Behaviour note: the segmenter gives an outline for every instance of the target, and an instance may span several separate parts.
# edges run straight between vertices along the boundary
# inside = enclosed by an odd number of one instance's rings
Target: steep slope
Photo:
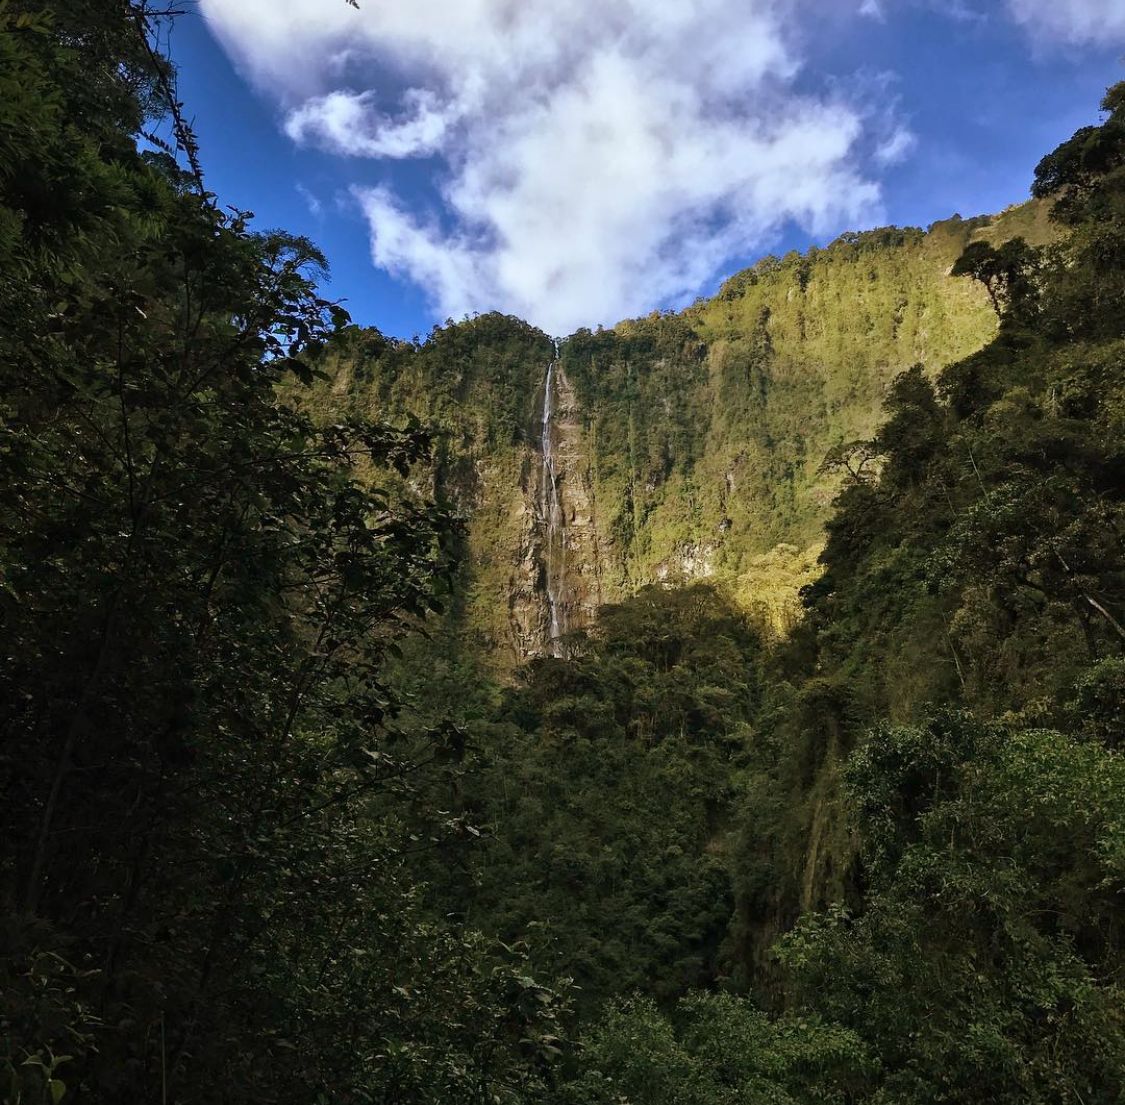
[[[969,241],[1017,236],[1040,242],[1049,234],[1042,205],[1025,205],[995,219],[950,220],[923,231],[890,229],[843,237],[825,249],[765,261],[727,281],[716,297],[683,313],[625,323],[609,333],[576,335],[564,346],[564,358],[579,387],[590,429],[592,469],[603,529],[614,539],[605,576],[612,587],[625,589],[655,579],[717,576],[733,584],[744,603],[763,602],[775,621],[783,617],[794,584],[807,579],[838,479],[821,465],[831,447],[874,435],[889,382],[917,362],[931,372],[980,348],[995,334],[996,316],[978,287],[950,276],[951,266]]]
[[[918,362],[930,373],[983,347],[996,332],[996,316],[981,288],[949,274],[968,242],[1022,236],[1035,243],[1050,237],[1044,205],[1032,202],[993,218],[947,220],[928,230],[890,229],[846,235],[825,249],[764,260],[727,281],[715,297],[685,310],[621,323],[612,330],[580,331],[554,348],[549,338],[518,320],[491,315],[437,328],[425,343],[392,342],[373,332],[350,331],[322,365],[331,381],[320,398],[326,418],[348,410],[419,419],[443,431],[434,485],[468,520],[468,553],[461,611],[466,633],[503,662],[565,650],[565,634],[586,626],[597,607],[653,582],[715,579],[776,630],[785,632],[796,618],[796,591],[815,577],[821,535],[840,477],[822,462],[830,449],[875,433],[887,387],[900,372]]]

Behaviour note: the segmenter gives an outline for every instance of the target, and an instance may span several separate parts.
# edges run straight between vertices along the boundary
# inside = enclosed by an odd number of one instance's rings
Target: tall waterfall
[[[563,600],[563,588],[565,583],[566,537],[565,518],[560,495],[556,459],[555,427],[553,420],[555,408],[556,372],[558,365],[558,346],[556,342],[555,357],[548,367],[544,392],[541,444],[542,461],[540,503],[544,528],[543,563],[548,614],[548,649],[551,655],[563,656],[562,638],[566,631],[566,613]]]

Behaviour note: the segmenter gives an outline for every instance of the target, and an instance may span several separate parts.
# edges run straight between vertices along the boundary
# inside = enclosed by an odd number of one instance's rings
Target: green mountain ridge
[[[822,464],[832,448],[876,434],[888,385],[898,374],[918,362],[931,374],[981,348],[996,332],[996,316],[983,289],[950,273],[967,244],[1023,238],[1035,246],[1053,237],[1045,202],[1031,201],[998,216],[940,221],[927,230],[888,228],[843,236],[828,247],[764,260],[727,280],[716,296],[684,311],[625,321],[610,330],[580,331],[560,342],[556,430],[562,443],[558,472],[568,533],[566,605],[570,630],[590,624],[598,607],[653,583],[710,579],[730,589],[741,605],[783,634],[798,616],[797,592],[817,576],[816,560],[840,477]],[[464,613],[467,633],[504,664],[548,651],[541,465],[543,387],[554,350],[548,336],[512,318],[487,315],[437,328],[425,344],[396,342],[371,331],[349,331],[319,365],[330,378],[314,405],[323,419],[353,412],[420,421],[441,433],[433,489],[469,521]]]

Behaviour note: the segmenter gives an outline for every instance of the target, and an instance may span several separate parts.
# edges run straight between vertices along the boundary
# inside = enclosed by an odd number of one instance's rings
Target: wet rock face
[[[588,455],[584,445],[581,413],[574,390],[560,365],[554,361],[548,368],[543,386],[538,446],[523,469],[520,535],[509,585],[509,619],[515,652],[521,657],[566,655],[568,634],[589,625],[602,601],[602,555]]]
[[[511,561],[507,589],[507,610],[511,649],[518,660],[548,654],[546,644],[549,637],[549,616],[544,596],[539,514],[534,489],[538,485],[537,470],[539,466],[535,457],[528,456],[521,481],[523,498],[519,508],[519,538]]]
[[[556,587],[561,616],[560,620],[566,632],[582,628],[591,622],[602,602],[603,547],[600,539],[589,455],[584,445],[582,416],[574,391],[560,366],[553,377],[556,390],[553,420],[553,463],[562,515],[564,534],[562,568]]]
[[[565,601],[567,574],[567,520],[563,507],[561,491],[562,474],[557,467],[557,430],[555,422],[555,407],[558,372],[557,356],[548,369],[544,387],[540,445],[540,491],[538,500],[539,520],[542,531],[542,587],[547,609],[547,636],[546,647],[552,655],[563,655],[563,641],[570,612]]]

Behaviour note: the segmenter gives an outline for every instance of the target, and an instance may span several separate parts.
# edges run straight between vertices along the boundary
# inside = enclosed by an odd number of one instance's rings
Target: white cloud
[[[1013,19],[1026,27],[1044,44],[1096,45],[1125,44],[1125,0],[1008,0],[1008,6]]]
[[[332,152],[346,155],[379,158],[402,158],[432,154],[440,149],[452,120],[449,110],[443,110],[432,93],[424,89],[411,89],[403,97],[405,111],[401,119],[389,119],[378,114],[376,94],[338,91],[308,100],[288,115],[284,129],[294,141],[320,145]]]
[[[341,0],[202,0],[203,13],[227,48],[258,83],[277,97],[292,139],[345,155],[375,158],[438,157],[443,210],[424,216],[386,188],[354,190],[371,230],[374,263],[425,286],[441,315],[496,308],[523,315],[555,333],[607,321],[694,296],[733,258],[763,248],[786,220],[821,234],[878,217],[880,193],[863,166],[892,161],[910,152],[905,131],[884,139],[868,131],[866,110],[843,96],[798,94],[800,60],[793,38],[803,0],[377,0],[354,10]]]
[[[900,125],[894,129],[876,148],[874,156],[877,162],[885,166],[897,164],[905,160],[917,145],[917,138],[912,132]]]

